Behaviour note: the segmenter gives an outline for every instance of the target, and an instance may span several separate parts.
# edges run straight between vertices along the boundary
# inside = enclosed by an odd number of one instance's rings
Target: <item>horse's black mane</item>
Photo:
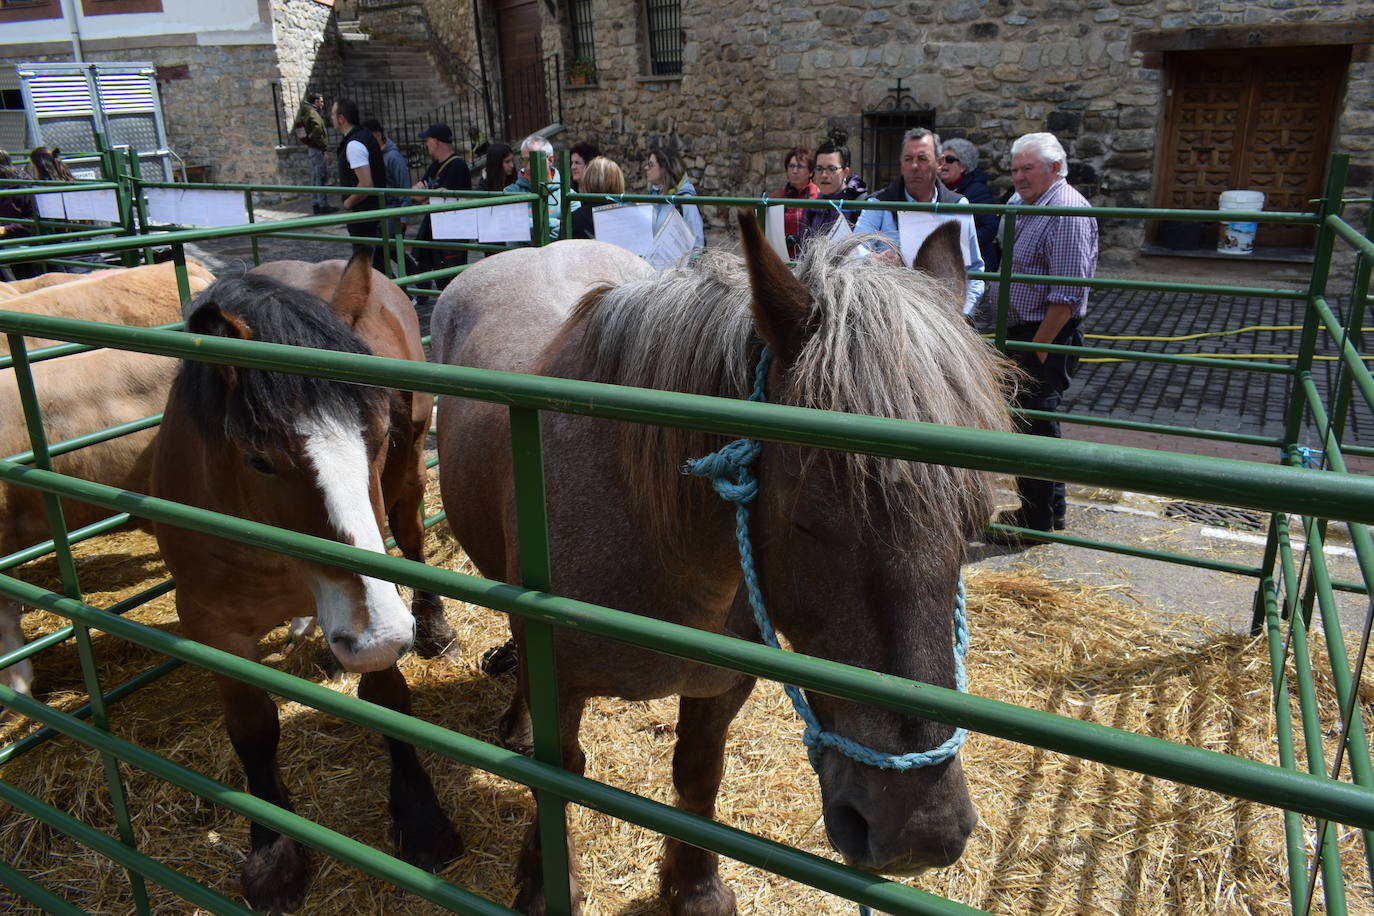
[[[284,445],[304,417],[362,418],[381,407],[376,402],[385,396],[378,388],[320,378],[239,367],[235,369],[232,389],[219,365],[187,360],[181,365],[170,397],[184,401],[201,434],[212,441],[222,435],[255,449]],[[370,355],[371,350],[320,297],[265,276],[247,275],[220,279],[207,287],[193,303],[186,330],[197,334],[227,336],[222,314],[236,316],[251,328],[253,340]]]

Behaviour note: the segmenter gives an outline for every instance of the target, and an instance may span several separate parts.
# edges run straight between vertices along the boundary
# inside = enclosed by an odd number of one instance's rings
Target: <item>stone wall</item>
[[[752,195],[782,186],[784,150],[795,145],[814,147],[833,125],[845,127],[858,160],[863,112],[876,108],[899,77],[918,105],[934,109],[938,132],[977,143],[997,191],[1009,190],[1009,143],[1024,132],[1050,130],[1062,139],[1074,166],[1073,178],[1098,205],[1144,206],[1152,203],[1153,168],[1163,114],[1163,72],[1148,55],[1132,49],[1132,37],[1148,30],[1352,22],[1367,22],[1374,14],[1372,0],[1062,0],[1048,5],[1017,0],[955,0],[937,5],[908,0],[791,0],[683,3],[681,23],[686,40],[681,78],[646,77],[643,0],[593,0],[598,85],[563,88],[564,140],[593,140],[625,166],[630,186],[642,186],[642,154],[648,143],[666,141],[681,148],[700,193]],[[1357,183],[1374,179],[1374,89],[1364,53],[1357,53],[1349,73],[1335,149],[1351,153]],[[427,0],[433,19],[471,37],[469,0]],[[1104,250],[1135,252],[1143,240],[1141,224],[1105,221]],[[545,54],[568,47],[565,3],[554,18],[543,4]],[[709,226],[723,226],[722,214],[707,214]],[[494,41],[487,50],[489,69],[496,56]]]
[[[286,183],[305,182],[308,176],[302,153],[288,146],[278,151],[278,125],[273,110],[273,83],[282,79],[295,86],[332,73],[337,79],[338,54],[327,33],[331,19],[331,8],[310,0],[273,0],[273,22],[277,45],[202,45],[166,43],[153,46],[90,51],[85,57],[95,61],[150,61],[159,70],[159,91],[170,148],[193,170],[204,169],[210,181],[227,182]],[[71,60],[70,52],[49,56],[25,55],[0,61],[2,66],[23,60]],[[297,99],[287,99],[287,114],[293,119]]]

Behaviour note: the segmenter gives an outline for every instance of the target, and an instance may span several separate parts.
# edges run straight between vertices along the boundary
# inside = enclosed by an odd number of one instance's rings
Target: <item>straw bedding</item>
[[[958,865],[914,880],[918,887],[999,913],[1264,914],[1288,912],[1281,815],[1272,809],[975,734],[964,750],[965,769],[982,819]],[[970,571],[970,681],[974,692],[1001,700],[1275,763],[1266,651],[1242,637],[1210,633],[1201,619],[1171,616],[1172,625],[1111,591],[1052,582],[1027,567],[1015,573]],[[760,684],[732,730],[719,818],[728,824],[831,856],[819,816],[819,794],[798,738],[799,725],[776,685]],[[283,707],[281,761],[298,812],[380,849],[391,851],[384,793],[386,762],[379,738],[290,702]],[[137,771],[125,770],[140,849],[236,899],[247,822]],[[512,868],[532,807],[525,789],[441,758],[428,758],[439,794],[464,838],[468,852],[443,873],[449,880],[503,903],[513,900]],[[231,785],[242,785],[209,674],[185,668],[111,710],[116,732]],[[418,716],[490,741],[513,679],[487,680],[476,667],[482,652],[506,637],[502,614],[449,603],[449,618],[461,630],[462,658],[404,661]],[[589,776],[669,802],[674,703],[604,700],[589,708],[583,731]],[[656,895],[658,837],[597,813],[572,807],[570,821],[580,844],[587,914],[666,914]],[[124,872],[21,815],[0,817],[0,856],[87,910],[107,914],[133,911]],[[61,738],[3,768],[0,777],[87,821],[114,832],[98,755]],[[80,546],[80,574],[90,602],[102,607],[163,577],[152,538],[126,531]],[[433,913],[439,908],[318,855],[304,910],[311,914]],[[853,914],[853,904],[727,860],[721,867],[745,914]],[[38,696],[63,708],[79,704],[83,692],[74,649],[62,647],[37,661]],[[106,686],[120,682],[151,662],[145,651],[96,634]],[[1374,911],[1353,832],[1340,828],[1352,911]],[[265,641],[268,663],[317,679],[316,646],[283,657],[284,628]],[[432,532],[430,562],[458,568],[466,561],[446,532]],[[155,627],[176,628],[173,598],[167,595],[132,616]],[[191,906],[150,885],[158,913],[185,913]],[[56,586],[55,566],[32,564],[24,576]],[[38,912],[0,888],[0,912]],[[25,620],[31,636],[62,622],[33,612]],[[1326,723],[1336,722],[1330,685],[1320,678]],[[5,722],[0,740],[10,740],[32,726]],[[333,685],[352,693],[356,679],[346,675]]]

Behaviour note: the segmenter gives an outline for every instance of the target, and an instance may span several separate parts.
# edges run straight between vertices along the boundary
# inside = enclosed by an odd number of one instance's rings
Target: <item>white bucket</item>
[[[1218,238],[1217,249],[1219,253],[1238,255],[1248,255],[1252,253],[1258,224],[1254,222],[1224,222]],[[1263,209],[1265,192],[1249,190],[1228,190],[1220,194],[1219,210],[1259,211]]]

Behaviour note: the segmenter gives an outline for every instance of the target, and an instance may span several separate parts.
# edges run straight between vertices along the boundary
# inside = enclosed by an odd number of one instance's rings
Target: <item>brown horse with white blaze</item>
[[[153,495],[384,553],[382,526],[387,518],[406,557],[423,562],[423,441],[430,414],[431,397],[321,379],[188,361],[180,368],[166,408],[154,464]],[[256,658],[258,639],[287,619],[314,614],[332,651],[344,668],[361,673],[359,697],[407,713],[410,691],[396,663],[421,633],[430,650],[440,651],[452,637],[435,595],[417,595],[411,614],[392,583],[158,523],[155,528],[166,563],[177,580],[177,609],[187,636],[242,657]],[[274,262],[237,279],[218,280],[197,299],[186,326],[191,333],[423,360],[418,324],[405,294],[370,267],[365,251],[347,263]],[[387,737],[391,760],[390,803],[398,842],[404,859],[433,871],[462,852],[460,840],[441,808],[413,747]],[[255,796],[291,808],[276,762],[279,727],[277,708],[265,691],[216,674],[229,734]],[[254,822],[251,853],[243,869],[243,891],[253,908],[269,914],[296,909],[305,895],[307,851],[295,841]]]
[[[793,272],[768,247],[751,212],[740,215],[744,254],[710,250],[692,264],[645,277],[626,272],[613,246],[584,242],[584,272],[603,279],[573,306],[538,285],[541,273],[503,253],[476,265],[446,288],[433,317],[435,356],[441,362],[733,398],[749,395],[764,346],[773,356],[765,381],[769,402],[961,426],[1007,430],[1010,366],[970,330],[960,315],[964,277],[956,224],[934,232],[917,258],[918,272],[875,258],[847,258],[858,242],[813,241]],[[758,483],[749,525],[758,576],[773,624],[799,652],[936,685],[954,688],[953,615],[966,537],[983,526],[994,508],[991,475],[970,470],[764,442],[754,468]],[[713,632],[760,638],[742,582],[733,507],[680,467],[724,444],[717,435],[549,412],[542,419],[553,592]],[[580,774],[585,765],[577,733],[589,697],[681,697],[672,775],[681,809],[710,817],[720,784],[727,729],[752,688],[753,678],[559,628],[555,644],[563,765]],[[909,771],[878,768],[825,747],[816,758],[827,834],[846,861],[874,872],[908,873],[955,862],[977,820],[957,754]],[[519,575],[507,412],[498,405],[442,397],[439,408],[440,483],[453,532],[486,577],[515,583]],[[808,693],[822,728],[888,754],[930,751],[952,737],[949,725]],[[715,854],[670,838],[662,866],[662,888],[676,916],[722,916],[735,912],[735,895],[720,881]],[[537,915],[545,906],[537,833],[530,830],[520,864],[518,910]],[[524,664],[503,735],[512,746],[529,741]],[[544,312],[511,319],[508,303]],[[560,256],[561,241],[541,257]]]

